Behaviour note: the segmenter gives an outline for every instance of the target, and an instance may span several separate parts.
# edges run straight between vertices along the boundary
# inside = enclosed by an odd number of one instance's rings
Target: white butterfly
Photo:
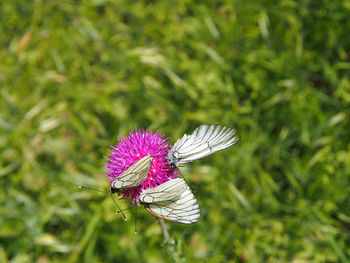
[[[144,206],[148,212],[157,217],[170,221],[185,224],[191,224],[197,222],[200,218],[200,210],[196,198],[184,180],[185,179],[177,178],[176,179],[172,179],[154,188],[144,190],[141,194],[138,200],[138,204]]]
[[[133,187],[135,187],[139,185],[146,180],[150,170],[153,158],[151,155],[147,155],[133,164],[124,172],[112,182],[111,187],[111,193],[118,193]]]
[[[170,164],[173,168],[177,167],[182,164],[188,163],[204,157],[215,153],[219,151],[227,148],[237,143],[240,139],[234,136],[236,134],[236,130],[222,125],[201,125],[195,129],[191,135],[185,135],[174,144],[173,148],[169,151],[168,155],[168,159]]]

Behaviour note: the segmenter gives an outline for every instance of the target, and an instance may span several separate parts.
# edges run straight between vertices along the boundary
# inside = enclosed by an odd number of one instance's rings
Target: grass
[[[168,223],[167,227],[174,245],[175,257],[179,262],[307,262],[350,262],[350,132],[350,58],[349,48],[350,6],[347,1],[291,1],[132,1],[25,1],[13,0],[0,3],[0,188],[0,262],[171,262],[158,222],[142,208],[138,213],[139,234],[134,235],[133,211],[126,211],[128,222],[115,215],[116,207],[108,195],[77,189],[78,184],[104,189],[109,187],[104,175],[104,155],[108,154],[107,147],[116,143],[118,135],[136,127],[158,130],[170,137],[171,142],[203,123],[218,123],[238,128],[241,142],[232,148],[191,164],[182,169],[200,204],[202,217],[198,223],[187,226]],[[120,201],[125,209],[129,204]]]

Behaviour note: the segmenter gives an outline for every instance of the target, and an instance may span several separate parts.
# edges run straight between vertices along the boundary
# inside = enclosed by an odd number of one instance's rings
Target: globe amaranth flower
[[[176,169],[171,169],[167,159],[168,150],[169,150],[168,138],[165,137],[157,132],[153,133],[153,131],[141,130],[136,130],[130,132],[128,136],[119,136],[117,144],[109,149],[110,153],[106,158],[108,162],[104,164],[108,171],[106,173],[111,183],[127,169],[136,162],[145,156],[151,155],[153,158],[150,170],[147,178],[143,183],[136,187],[130,188],[120,193],[123,199],[131,200],[134,206],[143,189],[153,188],[169,180],[178,176]]]

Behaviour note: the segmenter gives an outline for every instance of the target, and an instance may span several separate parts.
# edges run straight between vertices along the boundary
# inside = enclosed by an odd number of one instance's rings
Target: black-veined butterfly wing
[[[139,185],[146,180],[150,170],[153,158],[152,159],[151,155],[147,155],[133,164],[124,172],[112,182],[111,187],[112,192],[120,192],[132,187],[135,187]]]
[[[168,201],[179,198],[180,196],[187,188],[186,182],[183,179],[179,178],[175,178],[177,179],[172,179],[154,188],[149,189],[142,192],[138,200],[142,203],[153,203],[163,201]]]
[[[175,143],[173,148],[169,151],[168,158],[171,164],[177,167],[181,164],[188,163],[193,161],[215,153],[219,151],[227,148],[235,144],[239,141],[239,137],[235,137],[236,130],[226,126],[220,125],[201,125],[195,129],[191,135],[185,135]]]
[[[196,199],[194,195],[188,186],[183,179],[177,178],[169,181],[157,187],[148,190],[142,194],[141,193],[142,199],[139,203],[143,204],[148,212],[157,217],[170,221],[178,223],[187,224],[191,224],[197,222],[200,218],[200,211],[199,206]],[[164,188],[164,184],[166,184],[165,186],[164,195],[159,195],[160,192],[159,187]],[[153,202],[142,202],[142,200],[146,201],[158,200]]]

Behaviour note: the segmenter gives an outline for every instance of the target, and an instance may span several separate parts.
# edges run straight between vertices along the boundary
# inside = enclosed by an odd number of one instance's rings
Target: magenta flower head
[[[106,173],[111,183],[125,171],[136,162],[146,156],[150,154],[153,158],[150,170],[148,176],[145,181],[139,185],[128,189],[119,193],[122,197],[124,199],[130,200],[135,205],[143,189],[153,188],[169,180],[178,176],[176,169],[171,169],[167,159],[169,149],[168,138],[165,137],[157,132],[153,133],[153,131],[141,130],[136,130],[130,132],[128,136],[119,136],[117,144],[109,149],[110,155],[105,158],[109,161],[105,165],[108,171]]]

